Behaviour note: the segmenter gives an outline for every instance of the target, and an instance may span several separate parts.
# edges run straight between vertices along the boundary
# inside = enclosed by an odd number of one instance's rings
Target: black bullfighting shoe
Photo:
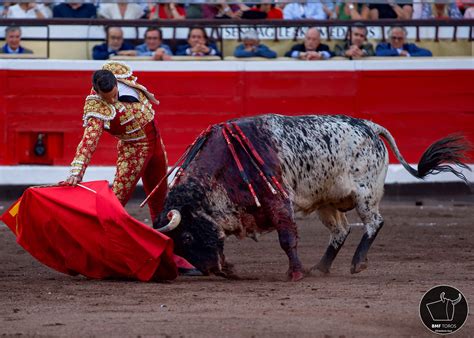
[[[194,268],[185,268],[179,267],[178,270],[179,275],[182,276],[203,276],[203,275],[198,269]]]
[[[184,276],[203,276],[203,274],[184,258],[175,254],[173,257],[175,263],[178,268],[178,271],[179,275]]]

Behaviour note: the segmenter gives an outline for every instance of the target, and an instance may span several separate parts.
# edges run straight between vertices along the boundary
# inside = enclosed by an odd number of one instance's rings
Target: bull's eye
[[[193,241],[194,240],[192,234],[188,232],[184,232],[181,236],[181,237],[183,244],[188,245],[190,245]]]

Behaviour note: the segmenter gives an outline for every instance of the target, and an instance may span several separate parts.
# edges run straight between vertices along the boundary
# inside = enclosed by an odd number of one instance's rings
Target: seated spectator
[[[370,13],[370,19],[374,20],[381,19],[398,19],[407,20],[412,18],[413,9],[411,4],[398,4],[393,0],[386,0],[387,3],[372,3],[369,5]]]
[[[9,18],[13,18],[20,19],[24,18],[33,19],[38,19],[51,18],[52,14],[49,8],[43,4],[38,4],[35,2],[23,2],[9,7],[6,17]]]
[[[244,19],[283,19],[283,11],[278,7],[274,4],[267,3],[263,0],[262,3],[256,5],[249,10],[243,12],[242,17]]]
[[[354,59],[371,56],[374,56],[375,54],[372,44],[367,42],[367,28],[363,24],[359,23],[355,23],[350,30],[350,35],[348,39],[342,44],[336,45],[335,50],[335,55],[338,56],[346,57],[350,59]]]
[[[346,2],[340,2],[336,4],[336,18],[340,20],[368,20],[370,11],[367,4],[361,4]]]
[[[4,3],[0,4],[0,18],[5,18],[7,17],[8,9],[10,5],[10,3]]]
[[[243,43],[237,46],[234,52],[234,56],[238,58],[254,57],[273,58],[277,58],[277,53],[273,51],[266,46],[260,43],[257,31],[253,30],[249,30],[243,34]]]
[[[57,5],[53,7],[53,17],[56,18],[95,18],[97,14],[95,5],[88,3],[72,2],[74,3],[62,3]]]
[[[0,54],[32,54],[33,52],[32,50],[25,48],[21,46],[21,28],[17,26],[10,26],[5,29],[5,36],[6,42],[0,51]]]
[[[447,19],[451,18],[458,19],[462,18],[463,16],[461,12],[455,3],[445,4],[447,3],[422,3],[421,19]]]
[[[405,28],[400,26],[395,26],[390,29],[389,32],[390,43],[379,43],[376,48],[376,56],[388,57],[389,56],[416,57],[429,57],[433,54],[428,50],[417,46],[413,43],[406,43],[407,32]]]
[[[198,3],[190,3],[192,4],[187,4],[185,8],[186,12],[186,18],[189,19],[202,19],[203,17],[203,5]]]
[[[186,12],[183,4],[167,3],[160,3],[155,5],[150,8],[149,19],[153,20],[154,19],[186,19]]]
[[[466,9],[464,13],[464,18],[467,19],[474,19],[474,7],[470,7]]]
[[[248,11],[250,8],[242,3],[238,4],[229,4],[226,3],[222,4],[204,4],[202,8],[203,10],[203,18],[210,19],[214,18],[219,19],[238,19],[242,17],[243,12]]]
[[[189,29],[187,44],[178,46],[176,53],[176,55],[187,56],[221,56],[215,45],[209,42],[209,39],[206,32],[204,28],[200,27],[195,27]]]
[[[106,31],[106,42],[100,45],[93,46],[93,60],[107,60],[112,55],[118,55],[133,56],[136,54],[134,50],[134,46],[126,42],[124,42],[122,29],[119,27],[109,27]]]
[[[162,43],[162,32],[160,28],[154,27],[150,27],[145,31],[145,35],[144,37],[145,43],[138,45],[135,49],[137,56],[152,56],[156,60],[170,60],[171,58],[172,52],[169,46]]]
[[[102,18],[109,19],[125,19],[123,20],[129,19],[133,20],[134,19],[139,19],[144,16],[145,12],[142,6],[138,4],[132,3],[121,2],[117,3],[107,3],[101,4],[98,10],[98,16]]]
[[[334,5],[332,2],[324,2],[321,1],[317,2],[307,2],[289,3],[284,7],[283,12],[284,19],[309,19],[324,20],[333,17]]]
[[[412,6],[412,16],[411,18],[416,20],[417,19],[421,19],[423,2],[428,0],[422,0],[418,1],[415,1]]]
[[[296,59],[305,60],[323,60],[328,59],[334,56],[327,45],[320,43],[320,31],[316,28],[309,28],[305,35],[304,43],[295,45],[292,47],[293,48],[284,55],[287,57],[291,57]]]

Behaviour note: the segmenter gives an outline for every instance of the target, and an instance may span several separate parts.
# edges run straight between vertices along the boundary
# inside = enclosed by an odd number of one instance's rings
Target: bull
[[[294,282],[304,277],[304,270],[297,253],[297,226],[295,220],[295,212],[306,214],[317,212],[320,219],[330,232],[329,244],[319,263],[312,267],[328,274],[334,260],[350,232],[350,226],[344,213],[355,208],[366,229],[352,258],[351,273],[357,273],[367,268],[367,253],[384,223],[378,207],[382,198],[389,159],[387,149],[381,137],[385,139],[398,160],[410,174],[420,179],[430,174],[450,172],[467,182],[459,167],[469,169],[463,162],[470,145],[460,136],[449,136],[434,143],[424,152],[416,169],[409,166],[400,153],[392,136],[385,128],[370,121],[343,116],[297,116],[263,115],[234,120],[253,145],[256,151],[271,169],[287,195],[272,193],[254,167],[243,147],[235,144],[235,152],[254,187],[255,194],[259,199],[258,203],[249,191],[247,183],[239,177],[239,170],[222,134],[223,124],[213,126],[207,136],[206,142],[177,183],[170,190],[165,202],[164,211],[154,223],[154,228],[164,232],[174,240],[176,253],[186,258],[205,275],[212,274],[230,278],[236,277],[224,254],[224,241],[227,236],[234,235],[240,238],[249,237],[276,229],[281,247],[289,259],[288,278]]]

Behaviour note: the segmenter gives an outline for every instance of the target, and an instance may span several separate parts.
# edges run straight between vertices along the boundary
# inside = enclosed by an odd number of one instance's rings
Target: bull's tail
[[[388,143],[390,147],[399,161],[408,172],[415,177],[422,179],[430,174],[435,175],[444,172],[451,172],[468,184],[468,180],[462,172],[457,168],[461,168],[472,171],[464,162],[468,159],[467,154],[472,148],[463,136],[459,134],[450,135],[435,142],[428,147],[422,155],[416,169],[410,166],[405,160],[401,154],[392,135],[384,127],[371,122],[369,124],[374,132],[383,137]]]

